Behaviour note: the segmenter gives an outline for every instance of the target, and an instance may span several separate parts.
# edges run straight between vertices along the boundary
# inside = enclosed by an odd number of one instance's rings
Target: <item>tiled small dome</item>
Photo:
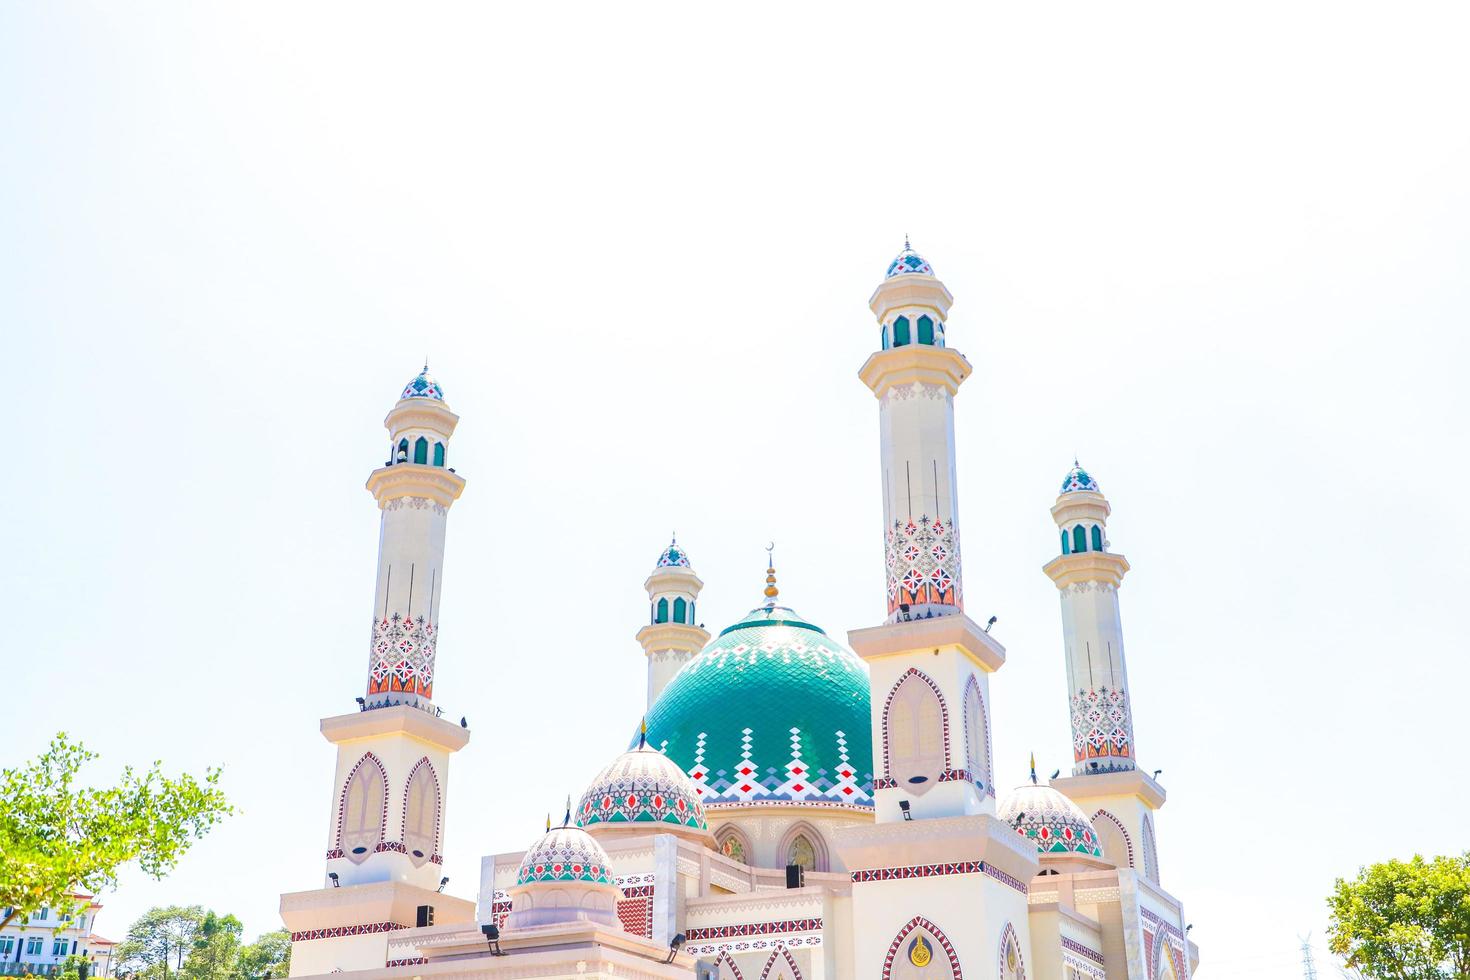
[[[589,834],[575,826],[564,826],[551,829],[526,853],[518,869],[516,884],[521,885],[539,882],[584,882],[594,884],[615,885],[616,881],[605,851]]]
[[[1061,792],[1049,786],[1033,784],[1024,784],[1005,797],[997,806],[997,816],[1017,829],[1020,834],[1034,842],[1039,853],[1076,853],[1098,858],[1103,858],[1102,847],[1085,813]]]
[[[912,274],[931,276],[935,275],[931,265],[921,256],[911,248],[906,239],[904,248],[890,264],[885,275],[885,280],[899,275]]]
[[[677,545],[676,541],[671,541],[670,545],[661,553],[656,564],[656,568],[690,568],[691,564],[687,554]]]
[[[442,388],[435,378],[429,373],[426,365],[424,369],[406,385],[399,399],[420,398],[427,398],[444,401],[444,394]]]
[[[1090,474],[1078,465],[1074,465],[1065,478],[1060,490],[1062,494],[1081,491],[1100,492],[1099,486]]]
[[[609,825],[614,826],[639,823],[668,824],[703,831],[707,829],[703,807],[693,782],[671,759],[659,752],[643,747],[622,753],[592,781],[574,813],[577,826]]]

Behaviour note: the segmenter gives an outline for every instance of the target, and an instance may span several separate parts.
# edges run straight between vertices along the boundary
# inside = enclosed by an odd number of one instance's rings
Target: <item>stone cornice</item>
[[[866,661],[921,651],[957,650],[986,672],[997,671],[1005,662],[1005,648],[964,614],[899,622],[849,631],[848,636],[850,648]]]
[[[648,655],[658,650],[684,650],[697,654],[709,642],[710,636],[708,631],[699,627],[675,623],[649,624],[641,628],[635,637]]]
[[[470,730],[416,708],[406,705],[395,705],[321,719],[320,730],[328,741],[337,744],[348,741],[401,733],[450,752],[459,751],[470,739]]]
[[[1165,789],[1148,774],[1137,769],[1056,778],[1049,781],[1049,785],[1086,809],[1083,801],[1096,801],[1109,797],[1135,797],[1151,810],[1159,810],[1168,798]]]
[[[1059,495],[1050,512],[1059,526],[1072,520],[1091,520],[1104,523],[1111,511],[1110,504],[1101,493],[1090,491],[1073,491]]]
[[[658,592],[673,591],[683,591],[691,593],[697,597],[705,583],[688,567],[670,566],[656,569],[644,582],[644,589],[651,594]]]
[[[405,497],[423,497],[447,508],[461,495],[466,483],[463,478],[443,467],[412,463],[398,463],[391,466],[380,467],[371,473],[365,486],[374,496],[381,509],[391,500]]]
[[[1130,566],[1124,555],[1107,552],[1089,551],[1082,553],[1058,556],[1043,567],[1043,571],[1052,579],[1059,589],[1084,582],[1103,582],[1118,587]]]
[[[394,435],[403,430],[411,428],[427,429],[442,435],[446,440],[452,435],[460,418],[437,400],[418,398],[401,399],[384,419],[385,428]]]
[[[989,814],[972,815],[838,827],[834,834],[835,843],[845,865],[854,872],[883,868],[973,862],[983,862],[1024,883],[1030,881],[1040,867],[1034,844],[1017,834],[1010,825]]]
[[[971,366],[962,354],[954,349],[915,344],[874,352],[859,370],[859,377],[880,400],[892,386],[917,382],[943,386],[952,397],[971,372]]]
[[[953,296],[939,279],[929,276],[902,274],[886,280],[879,284],[870,298],[869,307],[879,322],[885,322],[888,312],[905,307],[918,307],[934,311],[942,322],[948,320],[948,312],[953,302]]]

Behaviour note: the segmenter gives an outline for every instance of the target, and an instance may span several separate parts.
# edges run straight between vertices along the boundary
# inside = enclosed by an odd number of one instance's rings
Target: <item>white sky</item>
[[[1461,5],[1047,4],[1002,11],[937,5],[693,7],[483,5],[7,3],[0,10],[0,308],[12,400],[1,590],[10,598],[0,756],[13,765],[63,727],[106,754],[96,776],[161,757],[173,769],[220,764],[241,812],[160,885],[130,874],[100,922],[113,937],[151,903],[198,902],[241,915],[251,932],[277,927],[276,896],[320,881],[334,758],[316,720],[351,708],[364,683],[378,517],[362,482],[385,455],[381,419],[426,353],[462,420],[451,459],[470,484],[451,516],[436,695],[475,735],[451,766],[447,850],[451,892],[473,896],[480,854],[518,848],[623,745],[642,710],[642,581],[673,528],[707,583],[701,619],[718,629],[757,601],[766,541],[776,539],[783,597],[838,637],[883,616],[876,404],[854,375],[878,336],[865,302],[906,231],[957,297],[948,338],[976,367],[956,402],[968,612],[996,625],[1010,659],[993,684],[1001,784],[1019,783],[1033,748],[1043,772],[1066,765],[1069,742],[1057,597],[1039,568],[1057,549],[1048,509],[1075,450],[1114,503],[1109,535],[1134,565],[1122,594],[1140,758],[1171,794],[1159,823],[1163,884],[1184,900],[1210,979],[1299,977],[1296,934],[1323,930],[1331,881],[1374,859],[1463,849],[1470,796],[1451,746],[1463,740],[1467,409],[1467,13]]]

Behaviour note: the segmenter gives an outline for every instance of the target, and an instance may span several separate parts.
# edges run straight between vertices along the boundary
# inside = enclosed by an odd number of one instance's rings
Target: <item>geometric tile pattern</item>
[[[1068,937],[1061,937],[1061,944],[1063,949],[1071,951],[1100,965],[1105,965],[1105,960],[1102,954]]]
[[[662,552],[657,561],[656,568],[668,568],[672,567],[687,568],[691,567],[690,561],[686,553],[678,547],[675,540]]]
[[[863,883],[959,874],[983,873],[1024,894],[1028,894],[1028,885],[1003,871],[983,862],[956,862],[869,869],[851,872],[853,883]]]
[[[577,826],[642,822],[661,822],[703,830],[707,828],[703,808],[694,785],[672,760],[650,748],[640,748],[621,754],[591,782],[574,813]]]
[[[403,390],[400,399],[417,398],[428,398],[441,401],[445,398],[442,388],[435,378],[428,373],[426,365],[424,370],[408,383]]]
[[[1123,766],[1114,761],[1096,768],[1098,772],[1116,769],[1133,769],[1131,722],[1127,696],[1125,690],[1102,687],[1096,690],[1079,689],[1070,699],[1072,729],[1074,748],[1074,762],[1081,763],[1097,759],[1127,760]],[[1096,771],[1090,765],[1087,772]]]
[[[1083,811],[1067,797],[1051,787],[1032,784],[1017,788],[1002,801],[996,815],[1013,826],[1019,834],[1032,840],[1039,853],[1077,853],[1103,858],[1102,847]]]
[[[934,924],[921,916],[915,916],[900,931],[891,944],[883,965],[881,976],[884,980],[890,980],[895,959],[908,936],[917,929],[921,929],[943,949],[947,957],[951,976],[956,980],[962,980],[962,973],[958,958],[952,945],[943,932]]]
[[[960,553],[958,533],[953,521],[922,516],[901,521],[895,519],[885,536],[885,561],[888,611],[890,615],[898,613],[900,605],[946,605],[963,610],[961,591]]]
[[[291,933],[291,942],[365,935],[408,929],[413,927],[389,921],[315,929]]]
[[[409,619],[395,612],[390,617],[373,621],[371,645],[369,694],[388,692],[406,692],[431,697],[434,672],[437,629],[421,615],[415,619]]]
[[[768,980],[773,969],[777,967],[779,961],[784,959],[784,966],[788,972],[784,974],[778,974],[779,980],[803,980],[803,976],[795,960],[789,951],[783,946],[778,946],[776,950],[772,952],[761,973],[760,980]]]
[[[1093,477],[1079,466],[1075,466],[1064,479],[1060,492],[1062,494],[1081,491],[1094,492],[1100,492],[1099,486]]]
[[[804,919],[688,929],[685,934],[688,942],[684,951],[693,956],[712,956],[774,949],[821,946],[823,942],[823,920],[819,918]]]
[[[526,853],[518,870],[516,884],[522,885],[534,882],[575,881],[597,884],[615,884],[615,878],[604,851],[586,832],[574,827],[558,827],[548,832]]]
[[[617,915],[624,930],[631,934],[651,938],[653,925],[654,884],[646,885],[622,885],[623,899],[618,900],[616,904]]]
[[[930,264],[910,248],[906,240],[904,249],[893,260],[888,267],[885,274],[885,280],[901,274],[917,274],[933,276],[934,272]]]

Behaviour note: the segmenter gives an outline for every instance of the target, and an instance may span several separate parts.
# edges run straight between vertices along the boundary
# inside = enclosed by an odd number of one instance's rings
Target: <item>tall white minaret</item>
[[[426,368],[408,384],[384,422],[390,434],[389,458],[366,481],[381,513],[377,580],[373,601],[367,689],[355,712],[321,719],[321,732],[337,749],[322,888],[282,895],[281,914],[293,937],[292,975],[382,968],[387,960],[387,934],[428,920],[442,924],[473,921],[474,904],[442,893],[444,821],[450,755],[468,743],[467,723],[444,720],[432,702],[447,514],[466,482],[447,466],[449,440],[458,422]]]
[[[1133,866],[1158,883],[1157,850],[1153,814],[1166,800],[1162,786],[1138,768],[1117,589],[1130,567],[1125,557],[1112,551],[1106,524],[1112,508],[1092,476],[1074,462],[1050,511],[1059,530],[1060,553],[1043,568],[1060,592],[1074,765],[1072,777],[1051,783],[1081,806],[1092,820],[1107,858],[1122,866]]]
[[[866,924],[855,939],[859,979],[886,976],[894,941],[906,949],[923,939],[922,967],[935,949],[968,962],[988,962],[994,955],[990,938],[943,936],[925,924],[953,920],[955,909],[983,908],[1016,926],[1022,946],[1029,943],[1026,885],[1039,867],[1035,848],[1020,846],[1016,831],[995,816],[989,676],[1004,664],[1004,648],[964,613],[957,493],[953,399],[971,371],[968,360],[945,343],[951,295],[929,264],[906,243],[868,303],[880,329],[880,345],[858,373],[878,401],[886,595],[884,624],[849,632],[850,647],[869,664],[876,825],[838,831],[838,847],[853,878],[854,918]],[[894,869],[895,862],[930,875],[920,898]]]
[[[651,706],[673,676],[709,642],[710,634],[698,622],[695,603],[704,584],[692,569],[687,553],[678,545],[675,537],[660,555],[652,572],[644,583],[650,602],[649,622],[638,633],[636,638],[643,647],[647,660],[647,707]]]

